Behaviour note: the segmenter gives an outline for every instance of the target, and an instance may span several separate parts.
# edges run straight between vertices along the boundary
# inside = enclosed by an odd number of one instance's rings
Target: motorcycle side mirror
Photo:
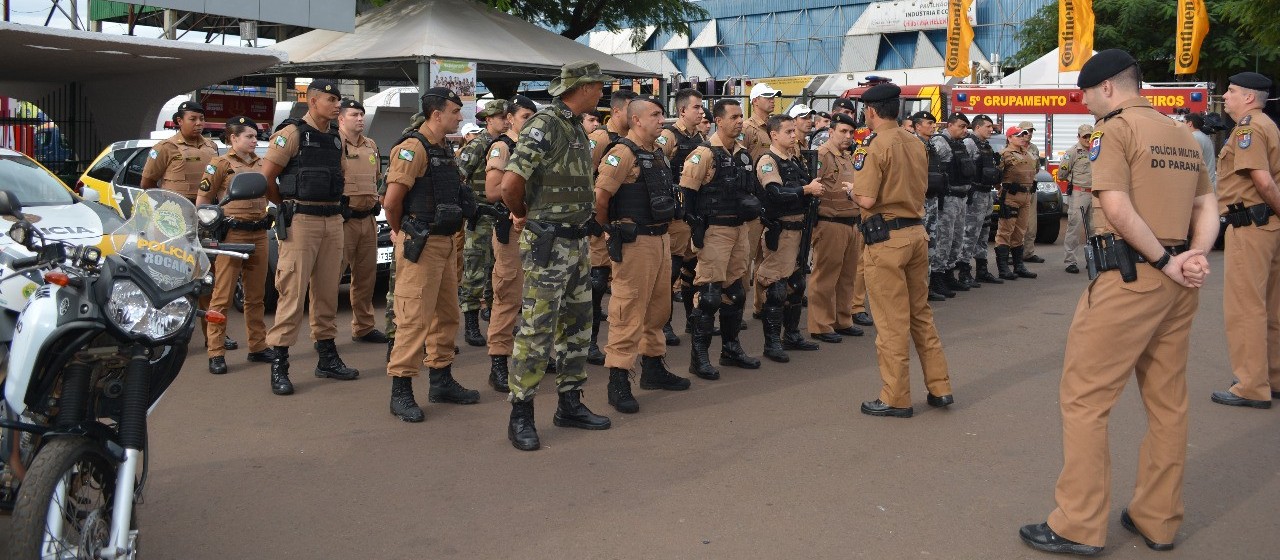
[[[261,197],[265,195],[267,183],[265,175],[255,172],[241,172],[234,175],[225,197],[223,203],[238,200],[247,200]]]
[[[19,219],[24,219],[22,212],[22,205],[15,193],[8,191],[0,191],[0,215],[5,215],[12,216]]]
[[[100,195],[97,190],[86,186],[81,189],[81,198],[87,201],[96,202],[100,202]]]

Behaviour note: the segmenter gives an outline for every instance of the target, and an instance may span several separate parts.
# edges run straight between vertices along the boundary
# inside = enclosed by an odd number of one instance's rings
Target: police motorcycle
[[[179,194],[153,189],[136,198],[132,217],[107,235],[110,255],[97,247],[48,239],[23,216],[19,201],[9,192],[0,191],[0,214],[17,219],[8,236],[34,253],[22,271],[41,270],[44,281],[17,319],[4,384],[4,401],[10,414],[0,422],[32,445],[21,453],[33,456],[20,481],[10,527],[9,559],[45,558],[112,559],[137,557],[139,529],[134,504],[140,501],[148,475],[147,416],[181,370],[189,342],[202,317],[215,322],[226,320],[220,313],[200,311],[196,299],[211,283],[208,254],[224,254],[244,259],[253,246],[223,244],[217,249],[203,247],[196,223],[213,224],[222,218],[219,206],[196,208]],[[262,174],[244,173],[233,179],[226,202],[262,196],[266,186]]]

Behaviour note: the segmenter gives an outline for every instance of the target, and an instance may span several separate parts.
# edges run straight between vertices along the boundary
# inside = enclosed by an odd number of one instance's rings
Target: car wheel
[[[1060,217],[1056,216],[1046,218],[1042,217],[1038,218],[1036,237],[1035,242],[1038,244],[1052,244],[1057,242],[1061,223]]]

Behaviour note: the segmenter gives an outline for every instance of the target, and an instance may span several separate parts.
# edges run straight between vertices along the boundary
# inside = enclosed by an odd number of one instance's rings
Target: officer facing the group
[[[229,226],[220,242],[239,244],[253,244],[255,249],[246,260],[222,255],[217,257],[214,289],[208,309],[225,313],[230,307],[237,280],[242,280],[246,331],[250,351],[247,356],[249,361],[271,363],[273,356],[265,341],[264,300],[268,253],[266,229],[273,223],[267,214],[267,201],[264,196],[256,199],[231,201],[222,207]],[[199,184],[198,205],[217,204],[223,197],[235,172],[261,172],[262,161],[255,152],[258,131],[256,123],[246,117],[236,117],[228,120],[223,139],[228,148],[227,154],[212,158]],[[207,323],[206,338],[210,373],[223,374],[227,372],[225,357],[225,323]]]
[[[785,350],[814,351],[819,346],[802,338],[798,326],[805,292],[806,274],[797,264],[804,232],[811,225],[806,222],[809,207],[823,191],[822,182],[810,176],[807,165],[798,158],[795,119],[786,115],[772,115],[765,124],[773,142],[769,151],[756,161],[756,175],[759,182],[763,212],[762,221],[765,225],[762,259],[755,272],[754,283],[765,295],[761,317],[764,328],[764,356],[776,362],[785,363],[791,360]]]
[[[970,258],[974,259],[974,280],[984,283],[1003,284],[1002,280],[991,274],[988,265],[988,240],[990,236],[990,224],[988,219],[993,205],[993,189],[1000,184],[1003,173],[1001,169],[1001,159],[990,144],[989,139],[995,132],[995,125],[988,115],[979,115],[973,119],[971,139],[977,147],[978,155],[975,160],[977,173],[968,201],[966,216],[965,239],[961,257],[966,260]]]
[[[1230,226],[1225,233],[1225,266],[1224,314],[1229,352],[1235,381],[1228,391],[1214,392],[1211,400],[1220,404],[1270,409],[1272,399],[1280,397],[1280,304],[1280,220],[1274,216],[1280,207],[1280,191],[1276,184],[1280,177],[1280,137],[1275,122],[1262,110],[1273,84],[1269,78],[1251,71],[1232,76],[1224,100],[1226,111],[1237,123],[1222,151],[1218,167],[1219,207],[1223,223]]]
[[[612,263],[609,258],[605,244],[604,235],[592,234],[589,238],[590,262],[590,274],[592,301],[592,325],[587,362],[594,365],[605,365],[605,356],[598,346],[599,325],[607,317],[601,301],[609,290]],[[591,152],[593,172],[597,172],[608,146],[627,134],[630,122],[627,112],[630,101],[636,97],[636,92],[618,89],[612,92],[610,102],[610,117],[604,128],[600,128],[588,135]]]
[[[341,271],[344,237],[342,197],[344,190],[342,138],[328,131],[339,114],[340,100],[338,85],[330,80],[315,80],[309,85],[307,93],[308,113],[301,119],[289,119],[281,123],[270,140],[262,170],[268,181],[267,197],[281,209],[277,226],[279,249],[275,281],[279,297],[274,323],[267,335],[267,342],[273,346],[276,355],[271,367],[271,386],[274,394],[291,395],[294,389],[289,376],[289,348],[296,342],[309,290],[311,295],[308,316],[315,347],[319,355],[315,375],[322,378],[353,381],[360,372],[343,364],[335,345],[337,302]]]
[[[719,372],[710,362],[708,354],[716,312],[720,313],[722,348],[719,364],[758,370],[761,361],[746,354],[738,339],[747,297],[745,281],[750,242],[748,223],[757,222],[761,212],[760,202],[754,195],[756,182],[753,161],[747,149],[736,141],[742,129],[742,111],[738,101],[726,98],[716,102],[712,109],[717,129],[707,145],[696,148],[685,162],[680,182],[685,219],[690,224],[693,245],[700,249],[694,282],[697,291],[693,319],[693,345],[689,372],[709,381],[719,379]]]
[[[851,194],[855,202],[864,209],[862,228],[867,245],[865,251],[867,283],[872,310],[877,320],[877,354],[883,386],[878,399],[862,403],[860,412],[874,416],[912,417],[913,413],[909,379],[910,347],[913,342],[921,360],[928,393],[927,403],[935,408],[953,404],[948,366],[927,299],[928,242],[923,223],[928,159],[920,140],[897,125],[901,88],[891,84],[881,84],[868,89],[862,97],[867,104],[866,119],[873,132],[854,153],[854,178]]]
[[[377,216],[381,210],[380,198],[377,192],[377,182],[381,172],[378,148],[373,140],[363,135],[365,124],[365,110],[361,103],[352,98],[341,101],[338,122],[339,133],[343,140],[343,167],[345,207],[344,222],[343,269],[350,265],[350,286],[349,295],[352,312],[352,337],[354,341],[384,344],[388,342],[386,335],[375,328],[373,300],[374,287],[377,281]]]
[[[485,120],[485,128],[476,138],[465,145],[459,156],[459,168],[479,203],[476,217],[468,223],[462,252],[463,264],[460,298],[465,340],[471,346],[483,346],[487,343],[479,325],[481,307],[487,293],[491,293],[491,281],[494,262],[492,235],[498,213],[495,207],[487,201],[485,194],[487,154],[491,146],[508,128],[506,100],[490,100],[477,115]]]
[[[1039,163],[1029,148],[1031,132],[1015,126],[1007,128],[1006,135],[1008,144],[1001,154],[1003,175],[999,194],[1000,208],[995,251],[1000,279],[1015,280],[1019,278],[1036,278],[1037,274],[1031,272],[1025,267],[1023,258],[1025,231],[1035,214],[1034,196],[1035,186],[1035,175]]]
[[[552,421],[558,426],[595,430],[609,429],[610,419],[594,414],[582,403],[582,387],[586,380],[585,366],[591,317],[590,275],[586,222],[591,218],[593,203],[591,152],[579,115],[594,108],[602,96],[603,83],[614,81],[593,62],[580,61],[566,64],[547,90],[555,99],[526,122],[503,176],[502,198],[516,220],[525,222],[519,241],[525,273],[523,297],[529,304],[522,307],[515,343],[509,387],[512,411],[507,434],[516,449],[536,450],[540,444],[534,421],[533,399],[539,383],[554,359],[559,402]]]
[[[1067,337],[1059,399],[1063,431],[1063,465],[1054,493],[1057,506],[1045,523],[1023,526],[1018,533],[1026,544],[1044,552],[1092,555],[1101,552],[1106,541],[1111,489],[1108,419],[1130,376],[1136,376],[1147,417],[1147,431],[1139,453],[1135,494],[1121,514],[1121,526],[1138,535],[1154,550],[1170,550],[1183,519],[1182,484],[1187,451],[1188,396],[1185,373],[1189,349],[1190,327],[1197,308],[1199,289],[1210,270],[1204,254],[1212,248],[1218,230],[1214,196],[1195,140],[1187,128],[1160,113],[1140,94],[1141,72],[1133,57],[1113,48],[1097,53],[1083,66],[1077,82],[1088,110],[1099,119],[1089,152],[1094,173],[1092,191],[1104,219],[1092,222],[1093,263],[1101,270],[1080,299]]]
[[[705,135],[698,129],[704,114],[703,97],[696,89],[686,88],[678,91],[674,97],[678,118],[675,123],[665,126],[656,142],[669,161],[675,188],[678,194],[678,182],[682,174],[684,165],[689,155],[706,141]],[[683,220],[683,207],[669,226],[673,286],[677,286],[680,291],[686,319],[686,332],[691,332],[692,321],[688,320],[692,314],[694,295],[694,280],[697,261],[697,254],[691,244],[691,233],[688,223]],[[680,340],[671,329],[669,320],[664,329],[667,345],[678,345]]]
[[[634,413],[640,409],[632,393],[629,376],[639,353],[642,369],[640,384],[643,389],[684,390],[690,386],[690,381],[667,370],[663,362],[666,346],[662,330],[671,312],[671,251],[668,225],[675,218],[676,200],[671,172],[656,141],[662,131],[663,112],[660,99],[650,96],[638,96],[630,102],[626,111],[631,121],[627,136],[617,140],[607,148],[596,180],[595,201],[595,219],[609,234],[608,247],[613,266],[610,306],[610,334],[605,353],[609,369],[608,402],[621,413]]]
[[[852,156],[848,149],[852,143],[856,124],[850,116],[843,114],[832,115],[829,141],[823,143],[818,150],[818,178],[822,187],[817,221],[813,233],[813,272],[808,291],[808,328],[811,336],[821,340],[826,334],[840,340],[842,336],[863,336],[863,331],[854,324],[852,306],[863,241],[859,230],[860,214],[858,206],[848,198],[845,190],[852,186],[854,172]]]
[[[1064,240],[1066,272],[1075,274],[1080,273],[1081,247],[1087,235],[1084,226],[1084,214],[1091,212],[1093,201],[1091,189],[1092,183],[1092,171],[1089,156],[1094,126],[1084,123],[1078,129],[1078,142],[1066,150],[1060,162],[1058,176],[1066,180],[1068,187],[1068,199],[1067,203],[1068,221]]]
[[[473,404],[479,401],[479,392],[462,387],[453,377],[451,368],[459,319],[457,279],[457,247],[453,238],[462,228],[465,220],[475,216],[474,192],[461,181],[461,175],[446,143],[447,135],[456,132],[461,121],[462,100],[449,88],[430,88],[421,97],[422,110],[426,120],[418,129],[403,137],[391,151],[387,177],[386,214],[395,236],[397,277],[394,300],[397,331],[387,371],[392,380],[390,412],[406,422],[420,422],[426,419],[413,394],[412,382],[423,362],[429,367],[429,402],[441,403]]]

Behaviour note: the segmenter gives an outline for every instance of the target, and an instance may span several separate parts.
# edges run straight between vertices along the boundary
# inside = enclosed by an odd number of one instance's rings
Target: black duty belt
[[[636,225],[636,232],[638,235],[659,236],[667,234],[669,225],[664,223],[665,224],[649,225]]]
[[[1175,256],[1181,253],[1183,253],[1189,250],[1189,246],[1186,242],[1182,244],[1169,246],[1164,246],[1164,248],[1170,255]],[[1149,262],[1145,257],[1135,250],[1131,249],[1136,261],[1136,262],[1143,263]]]
[[[779,228],[783,230],[796,231],[801,231],[805,229],[805,223],[803,220],[795,221],[787,221],[779,220],[777,223]]]
[[[887,227],[891,230],[896,230],[923,224],[923,220],[918,218],[897,218],[885,221]]]
[[[573,240],[581,239],[587,236],[587,231],[585,225],[576,225],[562,224],[547,222],[538,222],[547,227],[554,228],[556,237]]]
[[[271,228],[273,224],[272,218],[268,216],[256,221],[241,220],[234,218],[227,219],[227,225],[232,229],[244,231],[262,231]]]
[[[367,210],[362,211],[356,210],[352,210],[350,214],[350,219],[364,219],[376,215],[380,208],[377,204],[375,206]]]
[[[1021,185],[1014,183],[1003,183],[1002,187],[1007,194],[1017,194],[1023,192],[1030,192],[1030,187]]]
[[[294,211],[298,214],[326,217],[340,215],[342,212],[342,205],[316,205],[296,204]]]
[[[707,218],[707,222],[708,226],[718,226],[735,227],[743,225],[746,222],[741,218],[733,216],[717,216]]]
[[[1220,222],[1225,226],[1229,225],[1237,228],[1251,225],[1260,227],[1269,223],[1271,217],[1276,215],[1266,203],[1262,203],[1246,207],[1242,203],[1228,204],[1228,211],[1220,216]]]
[[[847,217],[834,217],[818,216],[817,220],[836,223],[848,226],[858,226],[861,222],[861,216]]]

